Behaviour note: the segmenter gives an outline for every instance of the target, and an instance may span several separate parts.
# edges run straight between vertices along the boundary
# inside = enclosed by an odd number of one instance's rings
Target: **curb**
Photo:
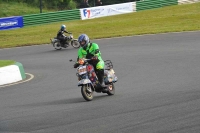
[[[18,62],[15,63],[15,64],[3,67],[0,68],[0,85],[3,85],[11,83],[17,82],[21,80],[24,80],[26,77],[24,69],[22,64]]]

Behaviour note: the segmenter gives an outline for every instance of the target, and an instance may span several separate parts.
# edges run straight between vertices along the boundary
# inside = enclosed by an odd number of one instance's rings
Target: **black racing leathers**
[[[67,39],[68,38],[64,36],[64,32],[70,34],[71,34],[71,33],[65,30],[62,30],[60,29],[57,34],[57,39],[59,39],[62,45]]]

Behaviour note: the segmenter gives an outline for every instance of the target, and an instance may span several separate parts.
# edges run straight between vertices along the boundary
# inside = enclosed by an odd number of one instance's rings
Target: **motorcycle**
[[[64,45],[62,42],[62,45],[60,41],[57,37],[51,38],[50,37],[51,43],[56,50],[61,50],[63,48],[67,48],[70,44],[75,48],[79,48],[80,46],[80,45],[77,39],[74,39],[72,34],[71,34],[68,36],[67,36],[63,34],[64,37],[67,38],[65,42],[64,41]]]
[[[118,81],[118,79],[113,69],[113,65],[111,61],[112,60],[108,60],[104,61],[105,63],[104,76],[104,80],[105,84],[107,87],[107,91],[105,92],[102,87],[98,80],[98,78],[94,69],[93,65],[88,62],[92,60],[91,59],[87,59],[83,58],[78,60],[78,65],[80,65],[76,68],[77,72],[76,75],[78,78],[78,86],[81,86],[81,93],[83,97],[86,101],[90,101],[93,100],[93,92],[102,93],[106,93],[109,95],[114,95],[115,93],[115,88],[114,83]],[[76,62],[71,59],[70,61]]]

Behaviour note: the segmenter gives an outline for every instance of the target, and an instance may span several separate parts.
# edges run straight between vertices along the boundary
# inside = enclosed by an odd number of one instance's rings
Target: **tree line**
[[[79,9],[80,5],[83,1],[84,0],[0,0],[1,3],[1,1],[4,2],[11,2],[26,3],[26,4],[31,6],[38,7],[38,9],[41,5],[42,6],[41,8],[51,9],[58,10],[64,10]],[[140,1],[138,0],[101,0],[102,4],[103,5],[107,5],[123,3],[129,2]],[[89,4],[91,7],[95,6],[95,4],[96,0],[88,0]]]

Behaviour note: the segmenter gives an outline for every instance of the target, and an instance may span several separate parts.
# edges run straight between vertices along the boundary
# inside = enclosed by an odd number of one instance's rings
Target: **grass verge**
[[[0,67],[2,67],[14,64],[16,62],[12,60],[0,60]]]

